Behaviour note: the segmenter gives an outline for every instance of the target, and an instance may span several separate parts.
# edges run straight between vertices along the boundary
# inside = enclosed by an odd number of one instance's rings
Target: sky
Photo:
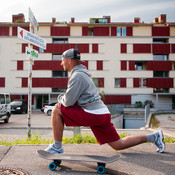
[[[30,7],[35,17],[38,22],[51,22],[53,17],[56,18],[57,22],[67,21],[68,23],[71,19],[71,17],[75,17],[75,22],[89,22],[89,18],[100,18],[104,16],[111,16],[111,22],[133,22],[134,17],[140,17],[142,22],[149,23],[153,22],[153,19],[161,14],[166,14],[167,18],[167,22],[175,22],[175,0],[26,0],[1,0],[0,13],[0,22],[12,22],[12,15],[22,13],[25,15],[26,23],[28,20],[28,12]]]

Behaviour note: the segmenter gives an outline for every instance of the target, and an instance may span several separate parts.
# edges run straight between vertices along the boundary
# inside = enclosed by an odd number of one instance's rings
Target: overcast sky
[[[56,17],[56,21],[65,21],[70,22],[71,17],[75,17],[75,22],[88,22],[90,18],[94,17],[95,18],[99,18],[103,16],[111,16],[111,22],[132,22],[135,17],[140,17],[141,21],[148,22],[148,23],[153,22],[153,19],[161,14],[167,14],[167,22],[175,22],[175,0],[1,0],[0,13],[0,22],[11,22],[13,14],[23,13],[27,22],[28,20],[28,11],[29,7],[30,7],[36,18],[38,22],[52,22],[52,17]]]

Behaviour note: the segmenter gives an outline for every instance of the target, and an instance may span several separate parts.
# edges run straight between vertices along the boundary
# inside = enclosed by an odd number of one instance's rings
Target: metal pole
[[[32,103],[31,105],[32,99],[32,60],[30,56],[29,59],[29,69],[28,84],[28,138],[31,138],[31,115],[32,111],[31,107]],[[30,21],[30,33],[32,30],[32,26]],[[33,47],[32,46],[30,43],[28,45],[29,49]]]

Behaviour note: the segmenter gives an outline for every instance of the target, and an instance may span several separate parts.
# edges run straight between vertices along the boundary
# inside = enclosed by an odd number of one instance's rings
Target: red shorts
[[[119,140],[120,138],[116,130],[111,122],[111,115],[109,114],[93,114],[86,112],[80,107],[76,105],[74,106],[68,107],[64,107],[62,104],[61,109],[61,110],[64,122],[66,125],[67,126],[89,126],[93,132],[99,144],[103,144]]]

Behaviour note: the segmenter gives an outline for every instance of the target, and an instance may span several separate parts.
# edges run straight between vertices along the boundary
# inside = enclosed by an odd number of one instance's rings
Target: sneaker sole
[[[162,149],[161,150],[159,149],[158,148],[157,152],[162,153],[165,149],[165,144],[163,140],[164,140],[163,132],[161,130],[159,133],[159,137],[161,138],[159,138],[162,145]]]

